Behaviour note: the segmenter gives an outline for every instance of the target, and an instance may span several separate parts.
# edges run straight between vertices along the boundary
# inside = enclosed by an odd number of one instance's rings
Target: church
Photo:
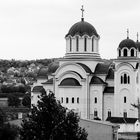
[[[97,119],[105,121],[109,117],[138,118],[138,109],[131,104],[139,104],[140,92],[140,43],[138,40],[138,34],[137,37],[137,42],[129,38],[129,31],[127,31],[127,38],[119,42],[118,48],[116,48],[117,54],[117,58],[110,61],[106,61],[100,57],[99,46],[100,36],[94,26],[86,21],[83,16],[83,7],[82,10],[82,16],[80,21],[71,26],[68,32],[65,36],[66,44],[66,52],[64,57],[59,59],[59,66],[52,76],[47,79],[40,78],[34,86],[32,93],[32,104],[36,104],[38,99],[38,95],[39,93],[36,86],[42,86],[46,91],[50,90],[54,92],[57,99],[60,100],[61,104],[69,109],[72,109],[79,114],[81,118],[86,119]]]

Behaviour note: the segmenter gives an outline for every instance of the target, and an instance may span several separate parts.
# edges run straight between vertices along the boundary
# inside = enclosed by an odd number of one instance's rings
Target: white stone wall
[[[108,115],[108,111],[111,111],[111,116],[114,116],[114,93],[104,93],[103,101],[104,99],[103,104],[103,111],[104,109],[103,120],[105,121],[107,119]]]
[[[90,88],[90,115],[91,117],[94,116],[94,112],[96,109],[98,113],[98,117],[102,120],[103,118],[103,85],[91,85]],[[97,103],[95,103],[95,96],[97,99]],[[92,119],[95,117],[91,118]]]
[[[131,104],[135,103],[136,99],[136,93],[137,95],[136,88],[136,73],[132,66],[128,63],[122,63],[118,64],[120,63],[116,64],[115,79],[114,86],[115,84],[115,91],[114,98],[115,102],[113,103],[115,103],[114,108],[115,112],[114,113],[115,116],[119,116],[122,117],[123,115],[124,110],[128,111],[127,112],[127,117],[137,117],[137,110],[133,108]],[[127,73],[130,77],[130,84],[121,84],[121,74],[123,73]],[[127,101],[126,102],[125,104],[124,101],[124,96],[125,96]],[[134,65],[136,63],[132,62],[134,63],[130,63]]]

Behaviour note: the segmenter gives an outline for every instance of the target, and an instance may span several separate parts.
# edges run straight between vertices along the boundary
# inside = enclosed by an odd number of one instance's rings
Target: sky
[[[30,60],[37,59],[53,58],[64,57],[66,48],[65,36],[68,32],[71,26],[77,22],[81,21],[81,5],[84,5],[85,12],[84,13],[84,19],[88,22],[94,26],[100,36],[99,45],[99,51],[102,59],[109,59],[117,57],[117,48],[120,42],[127,37],[127,27],[129,30],[129,37],[135,41],[137,32],[140,34],[140,0],[0,0],[0,59]]]

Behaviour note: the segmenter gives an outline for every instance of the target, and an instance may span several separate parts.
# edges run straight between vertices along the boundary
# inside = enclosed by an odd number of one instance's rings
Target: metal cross
[[[129,38],[129,29],[127,29],[127,38]]]
[[[139,38],[139,36],[138,31],[137,33],[137,42]]]
[[[83,4],[81,9],[82,13],[82,19],[83,17],[84,9],[83,8]]]

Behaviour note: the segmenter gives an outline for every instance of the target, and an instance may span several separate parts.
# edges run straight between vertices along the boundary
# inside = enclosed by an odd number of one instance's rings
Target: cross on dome
[[[129,29],[127,27],[127,39],[129,39]]]
[[[137,31],[137,43],[139,39],[139,35]]]
[[[84,18],[84,11],[85,11],[83,7],[83,4],[81,9],[82,13],[82,21]]]

